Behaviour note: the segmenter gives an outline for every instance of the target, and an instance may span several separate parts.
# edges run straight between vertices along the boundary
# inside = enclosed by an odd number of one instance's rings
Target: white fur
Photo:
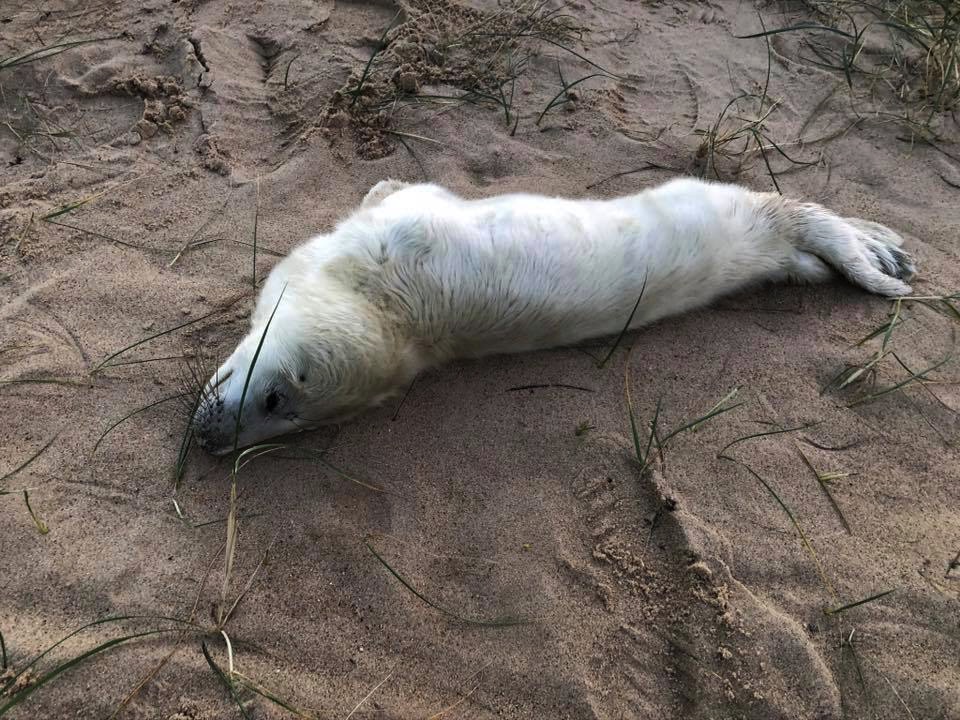
[[[896,233],[874,222],[841,218],[824,208],[734,186],[683,178],[635,195],[608,200],[571,200],[530,195],[509,195],[466,201],[437,185],[383,181],[370,190],[359,209],[328,235],[315,236],[278,264],[267,280],[252,319],[252,330],[211,382],[221,387],[197,412],[196,425],[201,444],[217,452],[231,449],[243,385],[258,344],[264,339],[244,400],[239,445],[346,417],[395,393],[422,370],[452,358],[521,351],[564,345],[620,332],[643,291],[631,328],[710,303],[720,296],[762,281],[822,282],[837,272],[870,291],[889,296],[908,294],[912,267]],[[270,411],[265,400],[271,391],[284,395]]]

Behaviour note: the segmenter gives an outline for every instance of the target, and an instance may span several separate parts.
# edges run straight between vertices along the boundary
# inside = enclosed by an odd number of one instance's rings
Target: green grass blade
[[[23,492],[24,501],[29,514],[41,535],[45,535],[49,533],[49,527],[43,520],[39,518],[30,505],[28,490],[24,489]]]
[[[90,454],[95,453],[106,436],[116,428],[131,418],[150,409],[167,402],[185,397],[187,393],[179,393],[162,398],[147,405],[134,410],[113,423],[99,436]]]
[[[0,688],[0,697],[7,693],[20,677],[34,666],[52,651],[85,630],[102,625],[129,620],[144,620],[167,621],[187,625],[191,627],[200,629],[200,625],[177,618],[167,616],[149,615],[123,615],[121,616],[112,616],[88,623],[71,632],[39,654],[17,673],[5,681]]]
[[[85,45],[119,39],[123,35],[116,35],[97,38],[93,38],[82,40],[70,41],[25,52],[19,55],[0,59],[0,70],[21,65],[54,56],[73,48]]]
[[[664,444],[672,438],[688,430],[692,430],[698,426],[721,415],[731,411],[745,404],[745,402],[740,402],[724,407],[719,406],[731,398],[740,388],[736,388],[716,405],[706,414],[679,427],[669,433],[661,439],[660,444]]]
[[[59,432],[58,432],[34,453],[18,466],[14,469],[8,472],[0,478],[0,484],[26,468],[32,463],[45,451],[52,445],[59,435]]]
[[[751,39],[763,37],[767,37],[778,34],[803,30],[815,30],[833,33],[847,38],[852,40],[856,37],[851,34],[833,27],[809,22],[802,22],[793,25],[743,36],[733,36],[737,39]]]
[[[313,716],[293,706],[259,684],[248,678],[236,670],[234,674],[237,681],[247,689],[252,692],[257,694],[296,716],[308,720],[313,720]]]
[[[252,271],[252,276],[251,280],[253,293],[255,293],[257,280],[256,274],[257,264],[257,253],[258,227],[260,204],[260,176],[258,175],[256,181],[255,213],[253,226]]]
[[[110,367],[110,361],[123,354],[135,348],[154,340],[200,322],[225,311],[231,307],[244,297],[246,297],[247,293],[242,293],[229,301],[219,308],[203,315],[180,324],[153,334],[127,346],[113,353],[106,358],[99,364],[91,370],[91,374],[94,374],[106,367]]]
[[[850,408],[873,400],[898,390],[914,382],[925,380],[927,375],[935,371],[944,365],[952,359],[952,352],[945,357],[933,365],[917,373],[913,374],[905,380],[856,400],[848,405]]]
[[[59,665],[19,691],[10,695],[7,703],[0,707],[0,716],[4,715],[10,710],[21,703],[34,692],[44,685],[70,669],[93,656],[106,651],[113,647],[139,638],[171,632],[182,632],[182,629],[166,628],[141,632],[128,635],[105,642]]]
[[[775,430],[756,433],[738,438],[725,445],[716,455],[719,459],[726,451],[735,445],[752,439],[802,430],[821,424],[819,422],[808,423],[803,425],[786,428],[779,428]]]
[[[242,716],[247,720],[251,720],[250,716],[245,708],[242,700],[237,692],[236,687],[232,681],[216,663],[210,654],[205,643],[201,641],[201,646],[202,652],[207,662],[213,671],[215,675],[226,688],[239,709]]]
[[[2,631],[0,631],[0,670],[5,671],[8,667],[6,647]]]
[[[539,126],[540,123],[546,114],[554,107],[568,101],[567,99],[560,101],[560,98],[566,94],[573,87],[587,80],[597,77],[605,77],[606,73],[593,73],[576,80],[568,85],[562,82],[562,90],[554,96],[539,115],[535,124]]]
[[[721,455],[720,458],[733,462],[747,470],[764,488],[773,498],[787,516],[794,527],[804,547],[810,556],[815,566],[817,572],[825,588],[832,597],[836,597],[836,592],[826,575],[814,550],[795,515],[768,482],[747,464],[728,455]]]
[[[385,559],[380,556],[367,540],[365,544],[370,552],[387,570],[405,588],[425,604],[444,615],[467,624],[488,627],[503,627],[526,624],[528,621],[512,618],[501,618],[490,621],[467,618],[459,615],[439,605],[425,596],[417,590],[402,576],[387,563]]]
[[[599,368],[603,368],[613,355],[625,335],[629,330],[630,326],[642,300],[645,290],[648,278],[648,271],[645,271],[644,278],[639,295],[635,304],[624,326],[607,355],[603,359],[598,365]]]
[[[830,615],[838,614],[850,609],[872,602],[888,595],[896,591],[896,588],[887,590],[866,598],[835,608],[824,610],[825,614]]]
[[[238,448],[239,437],[244,404],[253,372],[263,346],[266,336],[276,312],[282,300],[287,286],[284,284],[273,309],[264,328],[247,372],[240,398],[237,414],[237,419],[235,428],[234,451]]]

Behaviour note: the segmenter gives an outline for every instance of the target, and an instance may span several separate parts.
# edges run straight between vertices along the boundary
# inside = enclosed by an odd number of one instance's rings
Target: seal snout
[[[236,424],[237,418],[236,411],[229,407],[225,399],[229,375],[227,375],[209,385],[204,398],[197,409],[192,421],[194,436],[200,448],[215,455],[225,454],[233,448],[237,429]]]

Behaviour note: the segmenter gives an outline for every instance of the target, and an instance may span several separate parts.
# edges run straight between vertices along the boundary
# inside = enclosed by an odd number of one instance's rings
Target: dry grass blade
[[[839,607],[824,610],[825,614],[830,615],[838,614],[848,610],[877,600],[893,593],[897,589],[896,588],[884,591],[863,599],[843,605]]]
[[[121,701],[107,720],[115,720],[143,688],[158,674],[174,655],[183,647],[182,643],[189,633],[189,629],[184,629],[176,640],[174,646],[149,673],[140,680]],[[187,622],[192,623],[196,615],[202,595],[214,566],[224,548],[223,546],[213,555],[199,583],[191,610]],[[178,514],[182,516],[175,500],[173,502]]]
[[[180,248],[173,258],[168,264],[168,267],[172,267],[182,256],[189,248],[197,246],[196,239],[218,216],[222,215],[233,194],[233,189],[231,189],[224,201],[216,213],[211,213],[206,219]]]
[[[0,484],[17,474],[26,468],[31,464],[52,445],[59,435],[59,431],[48,441],[18,466],[0,477]]]
[[[225,562],[224,574],[221,592],[221,600],[218,608],[217,619],[217,628],[222,630],[227,618],[226,603],[233,572],[238,532],[237,521],[237,490],[236,475],[234,474],[231,481],[229,508],[226,525]]]
[[[385,677],[372,688],[355,706],[343,720],[349,720],[360,708],[382,685],[386,683],[393,674],[395,670],[391,670]]]
[[[851,527],[829,488],[828,484],[831,479],[848,475],[846,474],[822,474],[817,471],[815,467],[799,446],[797,444],[797,449],[805,465],[810,469],[828,500],[846,532],[851,535],[853,534]]]
[[[49,533],[49,526],[40,518],[39,518],[30,505],[28,490],[24,489],[23,492],[24,501],[27,509],[40,534],[45,535]]]
[[[527,624],[526,620],[507,617],[490,620],[479,620],[462,616],[447,609],[434,602],[417,590],[402,576],[380,555],[376,551],[366,539],[364,543],[369,551],[402,586],[425,604],[444,615],[456,620],[467,624],[488,627],[504,627]]]
[[[801,542],[813,561],[814,565],[824,587],[832,598],[836,598],[837,596],[832,584],[827,577],[816,553],[808,539],[795,515],[768,482],[747,464],[729,455],[721,455],[720,458],[733,462],[747,470],[764,488],[774,499],[787,516],[797,532]]]
[[[258,574],[269,558],[269,553],[275,541],[274,539],[266,549],[259,563],[249,577],[247,582],[230,607],[223,616],[220,626],[222,628],[229,620],[251,588]],[[246,517],[254,517],[257,515],[247,515]]]

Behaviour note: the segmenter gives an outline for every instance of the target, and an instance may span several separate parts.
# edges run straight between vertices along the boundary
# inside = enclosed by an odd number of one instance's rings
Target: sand
[[[11,679],[38,653],[87,622],[123,615],[194,617],[198,631],[147,636],[106,650],[51,680],[9,711],[9,717],[212,719],[241,715],[201,651],[229,673],[227,642],[214,626],[222,595],[231,463],[190,451],[178,489],[172,481],[190,402],[178,397],[138,413],[96,442],[112,424],[140,407],[185,392],[185,355],[213,366],[244,332],[253,279],[309,235],[329,228],[381,178],[437,181],[469,197],[520,189],[582,197],[628,194],[684,173],[715,173],[711,157],[697,150],[728,100],[743,92],[761,93],[770,63],[767,132],[802,168],[767,150],[782,192],[888,224],[903,233],[921,271],[914,290],[935,297],[958,289],[959,128],[945,115],[935,148],[876,110],[903,111],[894,98],[860,90],[859,123],[843,77],[800,60],[796,38],[737,40],[760,29],[755,6],[733,2],[584,0],[562,11],[424,0],[405,5],[299,0],[284,3],[208,1],[87,3],[50,0],[42,8],[7,2],[0,12],[0,57],[71,39],[109,38],[0,72],[0,280],[1,478],[53,440],[28,466],[0,482],[0,622]],[[853,401],[906,379],[906,371],[887,355],[866,384],[820,393],[845,364],[869,361],[881,341],[853,345],[885,321],[893,304],[838,282],[824,286],[759,288],[628,336],[603,369],[581,348],[457,363],[420,376],[407,396],[342,427],[295,437],[294,447],[327,450],[323,460],[385,493],[348,481],[314,458],[266,456],[239,473],[239,535],[226,599],[243,598],[226,624],[234,670],[312,718],[403,718],[955,718],[960,717],[960,569],[948,570],[960,547],[957,370],[949,362],[920,382],[849,408]],[[918,303],[905,303],[890,345],[914,372],[937,364],[952,349],[952,319]],[[174,625],[145,617],[89,627],[21,676],[18,688],[110,638]],[[723,407],[743,404],[671,439],[642,473],[633,448],[624,391],[625,376],[643,440],[658,403],[661,436],[706,412],[737,387]],[[716,173],[758,189],[774,189],[761,157],[755,152],[738,174],[735,160],[718,159]],[[115,359],[171,358],[90,371],[120,348],[196,319]],[[250,718],[289,717],[287,710],[241,688]],[[767,28],[810,18],[809,9],[762,7]],[[566,84],[600,71],[561,45],[609,72],[573,86],[570,100],[537,117]],[[805,429],[746,440],[725,451],[762,477],[717,454],[737,437],[806,425]],[[399,24],[356,93],[365,65],[391,22]],[[369,546],[436,607],[424,602],[391,575]],[[495,82],[512,68],[518,76],[496,105]],[[832,616],[824,612],[889,590],[893,593]],[[849,531],[800,452],[823,475]],[[813,550],[812,556],[773,493],[791,510]],[[42,216],[83,199],[73,211],[45,223]],[[24,487],[45,535],[26,510]]]

